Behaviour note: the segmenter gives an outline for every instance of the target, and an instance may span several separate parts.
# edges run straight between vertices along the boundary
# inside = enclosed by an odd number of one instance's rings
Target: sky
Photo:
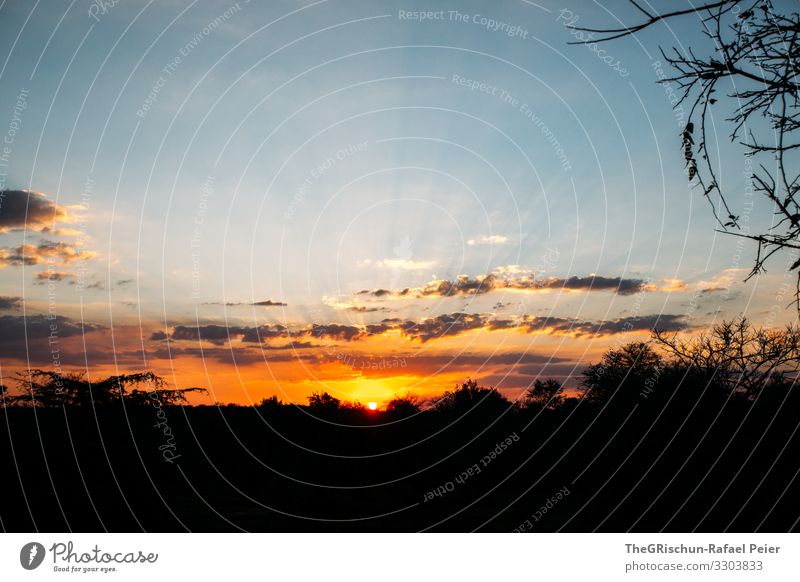
[[[19,370],[35,368],[85,374],[92,378],[151,369],[179,388],[199,386],[210,390],[195,401],[254,403],[272,395],[300,404],[313,391],[327,391],[340,399],[383,402],[408,391],[431,396],[470,376],[515,398],[537,378],[554,377],[575,388],[583,368],[610,347],[646,338],[653,326],[689,334],[743,313],[757,326],[784,325],[797,317],[790,308],[793,257],[778,257],[768,272],[746,281],[756,250],[743,240],[717,233],[710,209],[685,176],[679,136],[686,119],[673,110],[658,46],[707,47],[693,16],[606,45],[579,45],[569,25],[615,24],[636,19],[628,3],[480,2],[276,2],[85,0],[54,2],[6,0],[0,4],[0,191],[0,377],[8,385]],[[734,211],[747,215],[752,228],[769,227],[773,210],[747,190],[748,162],[727,138],[728,105],[723,100],[713,114],[718,165]]]

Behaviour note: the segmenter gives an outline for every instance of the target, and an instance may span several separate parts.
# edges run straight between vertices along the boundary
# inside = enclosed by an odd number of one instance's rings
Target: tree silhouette
[[[341,407],[341,400],[336,398],[325,392],[313,392],[308,398],[309,404],[309,408],[316,410],[324,410],[328,411],[333,410],[339,410]]]
[[[409,416],[415,414],[421,410],[421,399],[417,394],[409,392],[409,393],[395,397],[386,404],[386,411],[399,416]]]
[[[157,400],[163,405],[174,405],[187,402],[186,394],[192,392],[207,392],[202,388],[168,389],[163,379],[151,372],[147,372],[112,376],[93,383],[79,374],[59,373],[37,369],[32,369],[25,372],[18,373],[15,379],[18,387],[18,394],[4,396],[4,406],[54,407],[67,406],[101,406],[124,402],[128,405],[148,405]],[[130,386],[150,385],[149,389],[130,388]]]
[[[789,376],[800,370],[800,329],[790,325],[783,329],[765,329],[752,327],[746,318],[742,317],[715,325],[709,331],[687,339],[659,330],[654,331],[653,339],[669,353],[679,365],[697,371],[708,384],[752,398],[757,396],[766,386],[789,383]]]
[[[605,402],[612,398],[620,404],[632,401],[648,390],[658,381],[665,367],[664,359],[646,342],[632,342],[615,349],[610,349],[604,354],[600,363],[588,366],[583,372],[583,386],[585,390],[585,398],[591,402]]]
[[[523,408],[542,408],[552,410],[559,408],[563,403],[565,399],[562,393],[563,388],[560,382],[554,379],[548,379],[544,380],[536,379],[531,387],[525,393],[521,399],[521,404]]]
[[[475,408],[485,411],[490,410],[501,410],[509,407],[510,403],[501,393],[494,388],[481,387],[474,379],[468,379],[451,391],[447,391],[433,404],[433,409],[439,412],[452,412],[465,413]]]
[[[767,262],[776,252],[789,249],[796,254],[800,249],[800,174],[796,166],[800,152],[800,13],[778,13],[770,0],[722,0],[657,14],[643,7],[640,2],[629,0],[642,17],[639,22],[627,26],[604,28],[574,28],[591,34],[585,42],[604,42],[635,34],[657,23],[687,17],[698,17],[698,27],[711,42],[707,50],[699,54],[692,48],[661,50],[662,56],[675,73],[661,82],[675,83],[682,92],[675,108],[689,104],[687,123],[682,133],[682,148],[689,179],[708,200],[721,232],[749,239],[757,244],[756,258],[748,279],[764,270]],[[730,140],[743,145],[746,159],[759,157],[762,161],[752,175],[752,189],[770,202],[778,219],[770,228],[754,234],[731,209],[728,203],[729,194],[720,185],[715,136],[707,134],[720,93],[727,93],[727,103],[732,111],[727,121],[731,124]],[[800,310],[800,258],[788,268],[798,272],[795,302]],[[756,131],[750,122],[757,119],[767,120],[768,130]]]

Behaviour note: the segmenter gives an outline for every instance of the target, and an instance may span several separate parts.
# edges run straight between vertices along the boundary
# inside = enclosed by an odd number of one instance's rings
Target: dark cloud
[[[42,285],[49,281],[54,281],[58,282],[73,279],[77,276],[73,273],[60,271],[43,271],[45,272],[40,272],[35,275],[36,284]]]
[[[385,318],[379,322],[365,325],[327,324],[315,324],[293,330],[277,324],[254,327],[226,326],[213,324],[197,326],[176,325],[168,338],[177,341],[206,341],[216,345],[222,345],[233,339],[240,339],[246,343],[259,343],[263,346],[276,339],[312,338],[351,342],[392,332],[399,332],[402,337],[423,342],[439,338],[461,335],[475,330],[498,331],[505,330],[526,333],[544,333],[552,335],[598,336],[637,331],[649,331],[656,328],[668,331],[677,331],[687,327],[683,316],[670,314],[625,317],[613,320],[593,321],[556,317],[538,317],[529,315],[507,318],[497,318],[491,313],[473,313],[456,312],[417,320],[394,318]],[[168,337],[162,332],[153,332],[151,340],[159,341]]]
[[[230,307],[241,306],[264,306],[268,307],[277,306],[287,306],[288,304],[283,302],[270,300],[262,300],[264,301],[252,302],[205,302],[204,305],[222,305]]]
[[[304,341],[293,341],[289,343],[281,345],[262,345],[260,349],[263,350],[300,350],[318,348],[326,347],[325,346]]]
[[[482,314],[452,313],[424,319],[419,322],[405,321],[397,326],[402,335],[411,339],[417,339],[423,342],[442,337],[459,335],[469,331],[486,327],[489,316]]]
[[[65,208],[48,199],[43,193],[21,190],[5,190],[0,192],[0,231],[25,228],[39,231],[49,229],[48,225],[58,221],[63,221],[68,217]]]
[[[507,290],[535,292],[550,289],[557,289],[599,291],[611,290],[621,295],[630,295],[646,290],[646,281],[639,279],[626,279],[619,277],[606,277],[594,275],[583,277],[573,276],[565,279],[557,278],[550,278],[539,281],[528,275],[513,277],[502,277],[495,273],[473,278],[466,275],[460,275],[454,280],[434,280],[420,288],[396,290],[379,289],[358,291],[355,295],[370,295],[378,298],[391,296],[398,297],[410,296],[419,298],[430,297],[475,296],[499,290]]]
[[[367,335],[378,335],[393,330],[398,329],[400,324],[401,324],[405,321],[399,318],[386,318],[379,322],[366,325],[365,330]]]
[[[302,335],[303,331],[290,332],[287,327],[279,324],[269,324],[264,326],[240,328],[243,330],[242,337],[242,342],[261,343],[277,338],[290,338]]]
[[[154,350],[150,355],[152,359],[170,360],[181,357],[192,357],[200,359],[204,359],[213,360],[225,365],[247,365],[265,361],[264,356],[257,351],[239,346],[235,349],[218,347],[214,348],[179,348],[173,347],[169,348],[165,347]]]
[[[475,295],[487,293],[497,288],[502,288],[505,282],[498,280],[495,276],[490,274],[484,277],[471,278],[465,275],[458,276],[455,281],[441,280],[434,281],[428,284],[418,292],[418,296],[436,296]]]
[[[293,353],[290,346],[272,347],[267,349],[235,345],[237,346],[204,348],[196,347],[161,347],[149,353],[152,359],[159,359],[170,360],[181,357],[192,357],[202,359],[213,360],[225,365],[242,366],[266,362],[271,363],[296,361],[300,359],[309,359],[316,360],[317,356],[306,357]],[[305,345],[294,345],[294,349],[302,349]],[[317,347],[310,344],[307,347]]]
[[[319,338],[332,339],[350,341],[364,337],[365,333],[362,328],[355,326],[334,323],[324,325],[318,324],[314,324],[307,328],[306,332],[309,336]]]
[[[66,317],[40,315],[26,316],[0,315],[0,353],[2,357],[11,360],[19,360],[35,364],[52,363],[57,359],[61,365],[85,365],[86,359],[81,340],[77,336],[94,333],[105,328],[96,324],[82,323]],[[75,337],[75,342],[69,339]]]
[[[304,331],[291,332],[284,326],[276,324],[257,327],[237,326],[227,326],[215,324],[204,324],[199,326],[177,325],[173,329],[171,335],[159,330],[152,333],[150,339],[156,341],[167,339],[178,341],[206,341],[218,345],[222,345],[231,340],[240,339],[244,342],[257,343],[278,338],[289,338],[304,335]]]
[[[579,289],[590,290],[612,290],[621,295],[628,295],[637,293],[644,290],[645,286],[645,281],[640,279],[623,279],[619,277],[612,278],[594,275],[586,277],[581,277],[573,276],[566,279],[551,278],[544,281],[539,285],[543,288],[561,288],[575,290]]]
[[[0,319],[0,343],[23,341],[27,339],[47,338],[52,335],[63,338],[99,330],[103,327],[94,324],[78,322],[66,317],[39,315],[26,316],[2,315]]]
[[[238,327],[233,327],[211,324],[210,325],[194,326],[187,326],[181,325],[175,326],[171,335],[171,339],[178,341],[190,340],[195,341],[203,340],[214,344],[221,345],[232,339],[239,337],[245,333],[244,328]]]
[[[344,309],[346,310],[344,311],[360,313],[364,313],[385,312],[390,310],[385,307],[379,307],[357,306],[350,306]]]
[[[561,334],[571,332],[576,325],[586,325],[586,323],[571,319],[556,317],[537,317],[525,315],[517,318],[505,319],[496,319],[491,321],[488,326],[490,330],[516,330],[526,333],[542,332],[545,331],[552,334]]]
[[[22,298],[13,296],[0,296],[0,310],[9,311],[17,310],[21,306]]]
[[[395,294],[395,292],[387,289],[378,288],[373,290],[361,290],[355,294],[368,294],[372,295],[376,297],[381,297]]]
[[[525,333],[545,332],[555,335],[572,334],[578,336],[592,335],[590,336],[610,335],[634,331],[650,331],[655,328],[661,329],[665,331],[676,331],[687,327],[683,316],[671,314],[657,314],[645,316],[633,316],[597,322],[555,317],[539,317],[523,316],[517,319],[493,320],[489,325],[489,329],[516,329]]]
[[[623,333],[629,331],[649,331],[656,329],[667,331],[679,331],[687,328],[688,326],[683,315],[668,314],[656,314],[645,316],[635,316],[622,318],[611,321],[602,322],[599,326],[597,334],[610,334]]]

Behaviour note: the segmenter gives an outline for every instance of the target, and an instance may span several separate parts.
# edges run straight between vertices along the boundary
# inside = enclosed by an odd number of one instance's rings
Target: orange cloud
[[[0,267],[27,265],[37,265],[45,262],[58,265],[65,265],[74,261],[88,259],[95,257],[96,253],[89,251],[81,250],[74,246],[63,242],[44,241],[38,245],[25,244],[12,248],[0,248]]]

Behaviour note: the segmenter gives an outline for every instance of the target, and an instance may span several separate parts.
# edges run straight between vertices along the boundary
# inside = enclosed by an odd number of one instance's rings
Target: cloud
[[[328,339],[351,341],[364,337],[365,333],[363,329],[358,326],[346,325],[335,323],[329,324],[313,324],[305,329],[305,333],[312,337]]]
[[[407,288],[401,291],[394,291],[386,289],[379,288],[372,290],[362,290],[357,292],[356,295],[360,295],[367,294],[372,295],[376,297],[382,297],[389,296],[397,294],[404,295],[408,294],[411,290]]]
[[[203,340],[218,345],[222,345],[231,339],[241,336],[244,332],[243,328],[237,327],[231,327],[213,324],[209,324],[195,327],[180,325],[174,327],[170,338],[177,341],[198,341]]]
[[[486,327],[489,316],[481,314],[451,313],[424,319],[418,322],[406,321],[399,325],[398,328],[403,336],[423,342],[443,337],[460,335],[466,332]]]
[[[644,316],[634,316],[603,322],[601,328],[597,333],[608,334],[622,333],[630,331],[649,331],[656,329],[667,331],[677,331],[687,329],[688,323],[683,315],[669,314],[655,314]]]
[[[470,246],[495,245],[502,245],[511,241],[508,237],[501,235],[484,235],[474,238],[470,239],[466,242]]]
[[[236,306],[264,306],[268,307],[277,306],[287,306],[288,304],[283,302],[270,300],[261,300],[263,301],[251,302],[205,302],[204,305],[222,305],[231,307]]]
[[[417,291],[417,295],[422,297],[433,296],[476,295],[486,293],[498,288],[498,279],[491,274],[484,277],[479,276],[473,279],[465,275],[458,276],[455,281],[441,280],[435,280],[429,283],[421,289]]]
[[[25,316],[3,315],[0,319],[0,343],[17,342],[34,339],[53,337],[63,338],[99,330],[104,328],[95,324],[78,322],[67,317],[38,315]]]
[[[152,332],[150,339],[154,341],[169,339],[176,341],[206,341],[216,345],[223,345],[231,340],[240,339],[244,342],[253,343],[259,343],[277,338],[289,338],[299,335],[303,335],[303,331],[291,333],[285,326],[276,324],[257,327],[235,326],[227,326],[215,324],[204,324],[202,325],[176,325],[169,334],[160,330]]]
[[[699,281],[693,286],[702,294],[706,295],[718,292],[727,294],[737,281],[745,279],[748,272],[747,269],[739,267],[732,267],[723,270],[715,274],[709,279]]]
[[[260,349],[238,346],[234,348],[228,347],[224,348],[220,347],[207,348],[163,347],[156,349],[149,354],[152,359],[170,360],[181,357],[192,357],[207,360],[214,360],[221,364],[239,366],[268,362],[280,362],[295,361],[299,359],[297,355],[289,352],[265,353]]]
[[[418,322],[387,319],[379,324],[365,327],[370,335],[392,331],[399,331],[405,337],[423,342],[438,338],[463,334],[473,330],[502,331],[517,331],[523,333],[545,333],[549,335],[600,336],[617,334],[634,331],[649,331],[656,328],[668,331],[678,331],[686,328],[684,317],[680,315],[664,314],[626,317],[613,320],[591,321],[554,317],[537,317],[526,315],[508,319],[494,319],[491,314],[477,314],[453,313],[423,319]]]
[[[586,277],[581,277],[573,276],[566,279],[550,278],[546,279],[542,284],[542,288],[560,288],[574,290],[612,290],[621,295],[630,295],[645,290],[645,281],[640,279],[625,279],[618,277],[611,278],[595,275],[591,275]]]
[[[72,245],[62,242],[44,241],[37,245],[26,244],[11,248],[0,248],[0,267],[9,266],[36,265],[45,262],[52,264],[65,265],[77,260],[91,259],[96,254],[92,252],[79,249]]]
[[[35,277],[37,285],[42,285],[49,281],[57,282],[74,279],[77,276],[73,273],[61,271],[46,271],[37,273]]]
[[[671,293],[674,292],[679,292],[688,290],[688,287],[683,280],[671,278],[673,279],[661,279],[657,281],[657,284],[648,286],[648,291],[652,286],[652,290]]]
[[[647,285],[645,280],[593,275],[583,277],[573,276],[565,279],[552,277],[541,280],[537,280],[526,271],[515,265],[515,270],[511,271],[506,267],[503,272],[496,272],[483,276],[471,277],[467,275],[460,275],[454,280],[434,280],[419,288],[407,288],[399,290],[378,289],[357,291],[356,295],[368,295],[379,298],[392,297],[396,298],[413,297],[419,298],[428,297],[473,296],[500,290],[506,290],[524,292],[536,292],[559,289],[593,291],[613,291],[620,295],[630,295],[640,292],[657,289]]]
[[[219,346],[211,347],[177,347],[172,345],[168,347],[164,345],[148,352],[150,358],[170,360],[181,357],[194,357],[202,359],[212,359],[220,363],[230,365],[246,365],[263,362],[284,362],[296,360],[307,357],[293,352],[324,347],[310,342],[298,341],[279,345],[262,345],[258,347],[239,344],[223,347]],[[154,332],[150,338],[165,336],[164,332]],[[310,358],[315,359],[319,357],[315,354],[310,354]]]
[[[588,321],[575,319],[555,317],[534,317],[526,315],[514,319],[494,320],[489,323],[489,330],[515,330],[525,333],[533,333],[542,332],[552,335],[595,336],[611,335],[634,331],[650,331],[655,328],[667,331],[677,331],[687,328],[683,315],[665,314],[656,314],[645,316],[634,316],[602,321]]]
[[[244,348],[240,348],[236,349],[216,347],[217,348],[191,348],[161,347],[149,353],[151,359],[170,360],[182,357],[192,357],[207,360],[214,360],[224,365],[246,365],[256,363],[264,360],[264,357],[256,351]]]
[[[262,343],[266,340],[272,340],[278,338],[290,338],[302,335],[303,331],[295,332],[290,332],[288,328],[279,324],[268,324],[257,327],[248,327],[240,328],[243,342]]]
[[[0,310],[9,311],[17,310],[21,306],[22,298],[14,296],[0,296]]]
[[[0,232],[18,229],[26,229],[38,231],[51,230],[52,223],[67,221],[69,217],[65,208],[48,199],[45,194],[26,190],[2,190],[0,194]]]
[[[391,310],[385,307],[375,307],[359,306],[353,305],[348,307],[344,308],[345,311],[361,313],[386,312]]]
[[[642,316],[632,316],[609,320],[593,321],[556,317],[540,317],[525,315],[509,318],[497,318],[495,313],[473,313],[455,312],[416,320],[396,318],[386,318],[378,322],[364,325],[352,325],[336,323],[318,324],[292,329],[276,324],[253,327],[227,326],[212,324],[197,326],[176,325],[168,336],[162,331],[153,332],[150,339],[158,342],[168,338],[174,341],[204,341],[220,346],[238,338],[244,343],[259,343],[263,346],[277,339],[288,339],[294,341],[304,338],[310,338],[349,342],[360,341],[372,337],[388,334],[396,334],[404,338],[424,343],[436,339],[461,335],[474,331],[514,331],[527,334],[540,333],[551,335],[571,335],[576,337],[612,335],[635,331],[649,331],[656,328],[668,331],[676,331],[688,328],[683,315],[657,314]]]
[[[0,352],[3,358],[22,361],[31,364],[53,364],[57,360],[60,365],[85,365],[89,354],[84,349],[83,342],[79,336],[83,334],[90,334],[102,330],[104,326],[88,323],[82,323],[63,316],[54,316],[38,315],[28,316],[2,315],[0,319]]]

